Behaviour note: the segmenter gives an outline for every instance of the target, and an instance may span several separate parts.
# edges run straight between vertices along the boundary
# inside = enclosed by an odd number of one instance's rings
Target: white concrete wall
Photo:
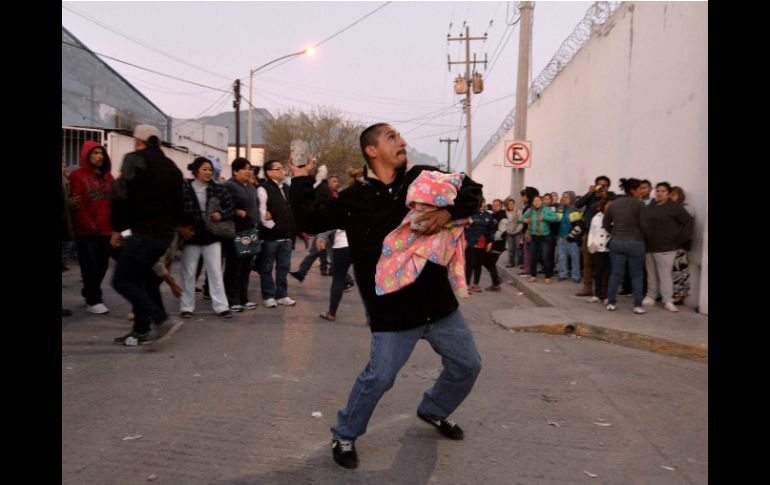
[[[702,258],[700,286],[699,312],[708,315],[708,236],[708,203],[706,203],[704,221],[705,221],[703,233],[702,249],[701,250],[702,254],[706,256]]]
[[[532,167],[525,170],[525,185],[535,186],[542,192],[573,190],[581,196],[597,175],[608,175],[612,180],[612,189],[617,190],[619,177],[647,178],[654,183],[665,181],[684,188],[688,202],[696,211],[695,241],[690,260],[692,292],[687,304],[698,305],[701,297],[707,298],[707,285],[701,295],[701,267],[707,268],[708,253],[704,249],[708,172],[708,5],[704,2],[630,2],[621,6],[604,25],[600,26],[586,45],[528,109],[527,139],[533,141]],[[487,198],[508,196],[510,189],[510,169],[502,167],[504,142],[513,138],[512,131],[474,168],[473,178],[484,184]],[[707,309],[706,300],[700,306]]]
[[[123,159],[126,154],[135,150],[133,137],[115,132],[110,132],[107,137],[107,150],[112,163],[111,173],[116,179],[119,175]],[[191,154],[174,148],[162,147],[164,154],[169,158],[174,161],[175,165],[182,171],[184,178],[189,178],[193,175],[186,167],[194,160],[195,156]]]
[[[230,131],[225,127],[202,123],[198,121],[173,118],[172,123],[172,144],[186,147],[194,157],[201,156],[218,161],[222,169],[220,176],[230,178],[232,174],[229,164],[227,142]]]
[[[252,165],[261,167],[264,163],[265,148],[260,147],[251,147],[251,156],[250,160]],[[228,149],[228,164],[231,164],[236,157],[236,150],[235,146],[229,146]],[[241,146],[241,156],[247,158],[246,150],[247,146]]]

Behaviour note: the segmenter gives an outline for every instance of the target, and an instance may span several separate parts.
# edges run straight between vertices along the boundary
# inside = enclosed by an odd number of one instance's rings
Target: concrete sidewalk
[[[559,282],[555,274],[551,284],[545,285],[543,276],[539,274],[537,282],[531,283],[527,277],[518,276],[519,268],[507,268],[497,265],[502,279],[515,286],[538,305],[537,309],[520,312],[516,310],[499,310],[492,314],[493,322],[514,331],[527,331],[557,334],[577,334],[631,347],[704,362],[708,361],[708,317],[696,312],[692,306],[679,306],[679,312],[675,313],[665,310],[659,302],[653,307],[645,307],[647,314],[639,315],[632,313],[632,297],[618,296],[617,311],[609,312],[602,303],[587,303],[588,297],[579,297],[575,295],[583,286],[569,280]]]

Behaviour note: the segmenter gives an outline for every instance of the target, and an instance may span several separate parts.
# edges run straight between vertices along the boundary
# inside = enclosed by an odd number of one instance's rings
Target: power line
[[[452,133],[456,133],[463,130],[462,126],[460,128],[452,130],[435,133],[418,137],[413,137],[410,139],[415,140],[422,139],[430,137],[442,135]]]
[[[330,40],[340,34],[344,32],[365,19],[372,15],[392,2],[391,1],[387,1],[371,12],[362,17],[338,32],[328,37],[322,41],[314,45],[316,48]]]
[[[184,79],[147,68],[115,58],[105,54],[100,53],[66,41],[62,39],[62,43],[97,55],[106,58],[143,70],[159,75],[177,80],[183,82],[195,85],[217,91],[228,92],[221,89]]]
[[[485,74],[488,79],[494,66],[504,50],[508,42],[512,36],[515,30],[513,25],[507,25],[491,56],[490,67],[487,69]],[[502,49],[500,47],[502,43]]]
[[[498,101],[512,97],[516,95],[516,93],[515,92],[510,94],[484,103],[477,105],[477,108],[486,105],[494,103]]]
[[[440,109],[421,115],[417,117],[405,120],[395,121],[392,123],[397,124],[406,124],[412,121],[415,121],[423,119],[437,113],[439,114],[430,119],[434,119],[439,116],[443,113],[456,107],[461,101],[457,101],[457,102]]]
[[[427,118],[434,119],[439,116],[430,117],[435,113],[437,113],[452,109],[456,106],[454,104],[449,106],[441,108],[438,110],[427,113],[408,120],[394,121],[391,124],[407,124],[411,122]],[[304,105],[313,106],[318,106],[318,104],[311,102],[276,93],[265,89],[261,89],[260,92],[261,95],[265,93],[269,94],[273,96],[296,102]],[[363,117],[367,119],[373,119],[371,118],[381,119],[388,116],[374,116],[370,113],[360,113],[332,107],[334,109],[340,112],[359,117]]]
[[[422,123],[419,124],[419,125],[404,132],[404,134],[409,134],[407,133],[413,132],[424,126],[428,125],[432,125],[429,122],[434,119],[441,117],[443,118],[446,114],[446,112],[445,113],[434,116],[427,119]]]
[[[192,117],[181,123],[175,125],[176,129],[177,128],[193,121],[197,121],[197,118],[199,118],[216,105],[221,106],[227,101],[227,97],[231,93],[227,92],[221,95],[208,107],[198,114]]]
[[[416,103],[424,103],[432,105],[429,107],[444,106],[444,103],[381,97],[361,95],[305,85],[298,83],[289,82],[278,79],[267,77],[263,77],[257,80],[271,86],[276,85],[313,93],[322,94],[334,94],[335,97],[366,101],[377,104],[410,106],[414,107]]]
[[[133,82],[148,89],[158,92],[175,95],[184,96],[188,96],[207,101],[210,101],[210,98],[206,98],[199,96],[202,94],[210,94],[211,90],[191,92],[182,92],[170,89],[167,87],[150,81],[132,74],[122,74],[127,78],[129,78]],[[221,89],[225,89],[231,84],[229,83]]]
[[[316,48],[342,33],[351,28],[355,25],[372,15],[392,2],[388,1],[381,5],[375,9],[334,34],[333,34],[320,42],[312,46]],[[296,59],[296,57],[292,57],[278,63],[274,66],[260,72],[263,74],[268,72]]]
[[[450,167],[451,165],[451,160],[457,158],[457,152],[462,143],[463,144],[464,144],[464,138],[461,142],[461,143],[455,144],[455,150],[452,155],[450,159]],[[462,130],[463,126],[462,125],[463,118],[462,115],[459,119],[458,130],[457,128],[458,131]]]
[[[177,61],[188,66],[221,78],[229,80],[231,78],[228,78],[219,74],[193,64],[148,45],[141,41],[135,39],[120,31],[76,10],[68,5],[62,4],[62,7],[81,17],[94,23],[126,39],[150,50]]]
[[[506,6],[506,25],[513,25],[518,23],[521,17],[521,13],[517,2],[508,2]],[[509,12],[512,3],[513,5],[513,10],[510,22],[508,19]],[[518,14],[518,19],[517,17]]]

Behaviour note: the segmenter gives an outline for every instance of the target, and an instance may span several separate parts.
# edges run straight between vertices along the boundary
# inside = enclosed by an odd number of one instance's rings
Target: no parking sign
[[[508,141],[505,143],[504,164],[505,167],[514,168],[527,168],[531,166],[531,142],[527,141]]]

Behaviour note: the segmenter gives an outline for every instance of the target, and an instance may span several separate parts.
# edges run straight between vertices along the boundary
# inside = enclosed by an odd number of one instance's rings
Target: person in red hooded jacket
[[[96,314],[103,314],[109,311],[102,301],[101,284],[108,267],[110,252],[110,239],[112,232],[110,220],[113,177],[111,173],[111,161],[104,147],[95,141],[86,141],[81,148],[80,167],[70,175],[71,192],[73,196],[79,196],[80,204],[73,214],[73,229],[76,239],[78,258],[84,284],[81,294],[85,298],[88,312]]]

